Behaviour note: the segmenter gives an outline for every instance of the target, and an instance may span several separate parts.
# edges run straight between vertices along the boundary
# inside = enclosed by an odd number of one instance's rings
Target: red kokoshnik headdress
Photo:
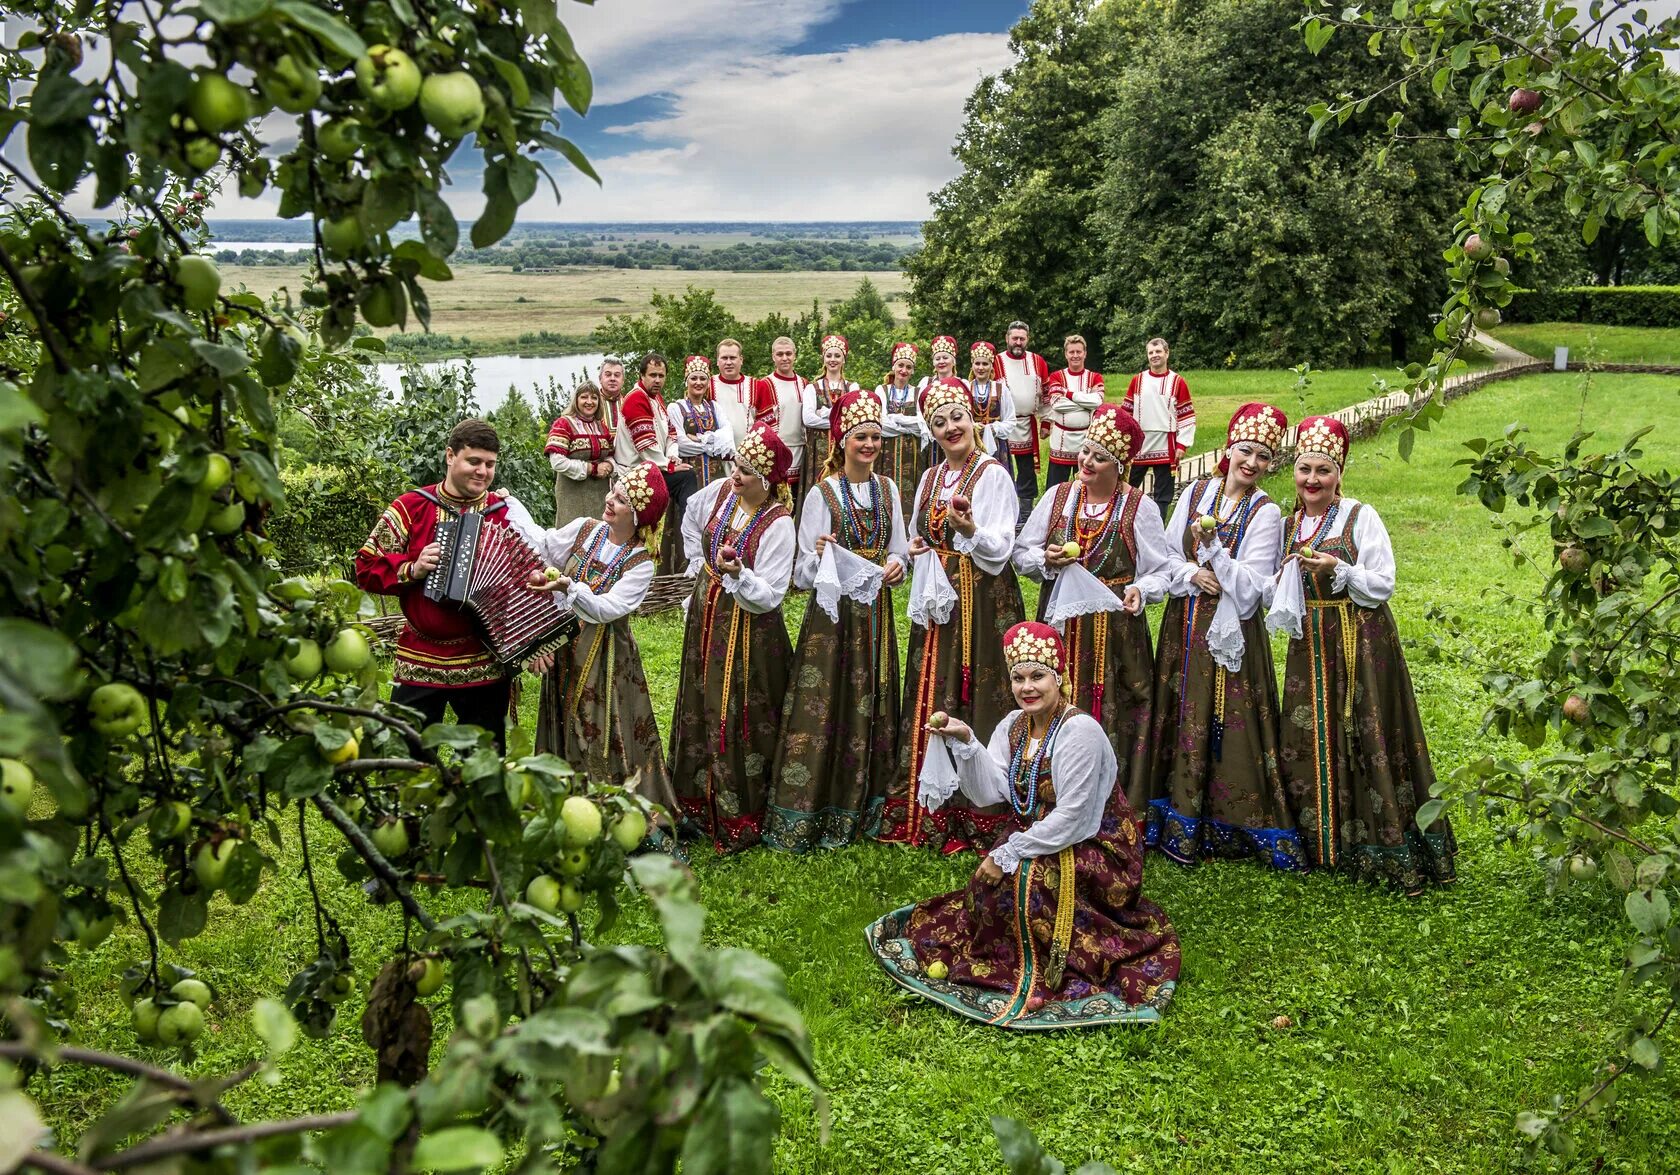
[[[965,407],[971,415],[977,415],[977,410],[970,390],[962,380],[952,377],[946,377],[931,382],[921,395],[919,408],[924,419],[928,419],[941,408],[957,405]]]
[[[706,357],[698,355],[690,355],[685,359],[684,370],[685,380],[689,377],[696,375],[710,376],[711,372],[710,362]]]
[[[767,423],[758,423],[753,426],[736,448],[735,463],[750,475],[762,477],[771,487],[787,483],[792,460],[791,453],[773,426]]]
[[[1286,415],[1276,407],[1260,402],[1250,402],[1241,406],[1232,417],[1228,427],[1227,448],[1241,442],[1255,443],[1266,447],[1274,457],[1280,452],[1288,424]],[[1229,458],[1227,454],[1221,456],[1218,466],[1220,473],[1229,471]]]
[[[1024,621],[1012,626],[1004,636],[1004,652],[1008,668],[1012,670],[1023,665],[1037,665],[1050,670],[1060,678],[1065,675],[1067,664],[1066,648],[1059,633],[1052,626],[1036,621]]]
[[[997,351],[996,347],[988,341],[978,340],[971,344],[970,351],[971,363],[977,361],[995,362]]]
[[[849,344],[846,338],[842,335],[835,333],[824,336],[820,348],[824,353],[833,347],[838,347],[844,354],[849,354]]]
[[[1084,442],[1100,449],[1108,458],[1125,467],[1144,442],[1144,432],[1130,412],[1115,404],[1103,404],[1094,409]]]
[[[958,351],[958,346],[954,336],[942,335],[933,339],[930,348],[930,353],[935,356],[944,353],[955,359]]]
[[[915,344],[910,342],[900,342],[893,345],[891,352],[890,362],[895,363],[902,358],[908,358],[913,362],[917,359],[919,351]]]
[[[621,472],[615,480],[615,485],[629,501],[638,527],[654,526],[663,515],[669,502],[669,492],[662,472],[652,463],[643,461],[636,464]]]
[[[838,450],[854,430],[867,425],[879,426],[883,418],[880,402],[873,393],[859,390],[847,393],[836,402],[831,413],[830,434],[831,445]]]
[[[1296,440],[1296,456],[1308,454],[1325,456],[1334,462],[1339,470],[1344,468],[1349,445],[1349,435],[1344,424],[1331,416],[1309,416],[1299,423]]]

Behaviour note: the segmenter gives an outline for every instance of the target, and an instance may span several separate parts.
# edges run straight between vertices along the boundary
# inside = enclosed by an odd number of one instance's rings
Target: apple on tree
[[[288,113],[301,114],[314,109],[322,94],[322,83],[318,73],[312,66],[291,54],[283,54],[259,79],[259,86],[278,108]]]
[[[3,758],[0,762],[0,809],[18,818],[26,815],[32,802],[35,788],[35,774],[28,765],[17,759]]]
[[[220,73],[206,72],[196,78],[187,100],[187,111],[197,128],[209,135],[218,135],[236,128],[248,120],[253,114],[251,96],[249,92]]]
[[[372,656],[371,648],[365,636],[356,628],[345,628],[338,631],[326,645],[323,654],[326,667],[335,674],[347,675],[355,673],[366,667]]]
[[[383,44],[374,44],[355,64],[354,71],[357,84],[363,96],[376,106],[387,111],[396,111],[411,105],[420,94],[422,78],[419,68],[405,51]]]
[[[156,1030],[159,1042],[167,1046],[175,1046],[189,1043],[202,1034],[205,1026],[204,1013],[197,1004],[190,1002],[181,1002],[164,1009],[158,1018]]]
[[[422,965],[422,973],[415,981],[416,993],[422,998],[431,996],[441,989],[446,979],[447,973],[442,961],[435,957],[429,956],[420,961]]]
[[[217,842],[207,842],[198,849],[193,862],[194,875],[200,886],[206,890],[214,890],[220,888],[229,865],[240,843],[237,838],[229,837]]]
[[[294,680],[311,680],[320,674],[323,662],[322,654],[319,644],[311,638],[298,639],[296,650],[283,659],[283,664],[289,676]]]
[[[562,887],[557,879],[547,874],[538,874],[527,886],[525,898],[530,905],[546,913],[552,914],[558,911]]]
[[[372,842],[381,854],[389,860],[399,859],[407,855],[411,847],[410,837],[405,823],[399,818],[388,818],[375,827],[371,835]]]
[[[564,826],[564,843],[569,849],[586,846],[600,840],[603,823],[600,808],[585,796],[570,796],[563,802],[560,815]]]
[[[483,121],[485,108],[482,91],[477,81],[468,73],[460,71],[429,75],[423,82],[419,97],[421,113],[429,124],[446,140],[458,139],[477,130]]]
[[[174,276],[183,293],[183,302],[187,309],[202,312],[214,309],[220,293],[221,276],[215,262],[208,258],[194,254],[185,254],[175,261]]]
[[[146,714],[144,697],[132,686],[122,682],[112,682],[100,686],[90,695],[88,703],[90,725],[95,732],[108,739],[115,740],[126,738],[140,728]]]
[[[612,827],[611,835],[615,843],[627,854],[632,852],[640,846],[647,834],[647,820],[643,813],[636,809],[630,809],[622,814]]]

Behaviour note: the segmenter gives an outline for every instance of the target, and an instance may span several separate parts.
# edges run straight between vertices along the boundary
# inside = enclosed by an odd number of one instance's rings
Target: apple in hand
[[[562,577],[561,573],[559,569],[551,566],[546,568],[544,572],[544,577],[546,581],[551,583],[559,581]]]
[[[948,725],[949,717],[945,711],[935,711],[929,718],[927,722],[928,727],[935,730],[942,730]]]
[[[738,550],[732,545],[726,544],[719,548],[718,556],[720,563],[732,563],[736,561],[738,557]]]
[[[1205,532],[1212,532],[1216,530],[1218,525],[1217,519],[1211,515],[1202,515],[1198,521],[1199,528]]]
[[[971,500],[965,495],[959,493],[952,496],[950,503],[951,509],[959,513],[967,514],[971,509]]]
[[[1071,540],[1063,544],[1061,551],[1064,558],[1071,560],[1075,560],[1079,558],[1081,554],[1081,549],[1078,543]]]
[[[119,739],[128,737],[140,727],[146,712],[144,697],[128,683],[112,682],[99,686],[90,696],[88,704],[91,728],[107,739]]]

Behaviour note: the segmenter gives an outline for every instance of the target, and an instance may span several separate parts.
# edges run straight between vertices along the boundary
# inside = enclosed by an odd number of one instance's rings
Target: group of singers
[[[1394,552],[1377,510],[1341,492],[1350,438],[1339,420],[1309,416],[1294,433],[1294,507],[1287,514],[1260,484],[1290,437],[1285,414],[1267,403],[1247,403],[1230,420],[1219,474],[1174,490],[1176,460],[1195,440],[1191,394],[1157,338],[1121,403],[1109,403],[1076,335],[1066,341],[1067,368],[1050,375],[1016,322],[1003,352],[974,343],[969,380],[955,374],[956,342],[933,340],[933,374],[911,387],[917,347],[896,344],[889,379],[871,392],[845,380],[846,339],[824,338],[822,376],[801,380],[790,339],[776,341],[770,377],[744,379],[738,343],[684,361],[684,396],[664,403],[665,360],[644,355],[637,384],[622,395],[622,367],[581,388],[549,434],[556,479],[556,527],[542,527],[518,501],[490,490],[497,440],[482,422],[465,422],[450,439],[444,482],[397,499],[357,557],[363,587],[400,594],[407,624],[397,647],[399,698],[471,721],[487,707],[462,691],[500,689],[468,622],[411,590],[439,560],[432,534],[440,510],[480,510],[516,528],[560,574],[531,588],[563,594],[583,629],[543,672],[538,743],[601,778],[634,785],[669,811],[678,837],[710,839],[721,852],[762,844],[799,853],[865,838],[983,854],[967,890],[887,915],[870,929],[871,946],[896,981],[967,1016],[1021,1028],[1153,1018],[1172,993],[1178,945],[1166,916],[1139,894],[1144,846],[1183,862],[1250,856],[1282,870],[1328,869],[1385,881],[1409,894],[1453,879],[1453,835],[1444,820],[1422,831],[1413,820],[1435,779],[1389,599],[1395,584]],[[693,576],[669,749],[663,749],[631,623],[659,568]],[[908,579],[912,633],[901,674],[891,590]],[[791,641],[781,611],[789,588],[812,591],[797,641]],[[1290,634],[1280,703],[1268,627]],[[1018,574],[1040,582],[1038,620],[1026,619]],[[1143,608],[1167,601],[1154,641]],[[1040,436],[1048,437],[1050,469],[1039,492]]]

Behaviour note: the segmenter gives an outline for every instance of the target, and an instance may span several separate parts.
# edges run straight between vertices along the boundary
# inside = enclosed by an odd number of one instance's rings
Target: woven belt
[[[1355,605],[1348,596],[1327,599],[1309,599],[1305,602],[1309,608],[1334,609],[1340,613],[1340,632],[1346,682],[1343,717],[1351,716],[1354,696],[1357,649],[1357,635]]]

